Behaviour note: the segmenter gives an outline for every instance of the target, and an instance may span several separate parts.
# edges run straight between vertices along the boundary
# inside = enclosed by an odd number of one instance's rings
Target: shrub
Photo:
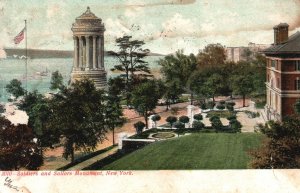
[[[199,130],[203,129],[205,125],[203,125],[205,124],[200,121],[194,121],[193,123],[193,127],[195,130]]]
[[[219,104],[215,107],[220,110],[224,110],[225,108],[226,107],[222,104]]]
[[[209,117],[215,116],[219,116],[221,118],[225,118],[229,117],[232,113],[228,111],[224,110],[225,111],[211,111],[207,113],[206,117],[211,118]]]
[[[201,103],[200,108],[203,110],[207,109],[207,107],[206,103]]]
[[[174,124],[177,120],[177,117],[171,116],[170,116],[166,118],[166,123],[167,121],[170,125],[172,129],[173,126],[173,122]]]
[[[227,107],[228,111],[233,112],[234,111],[234,107],[231,105],[226,105],[226,109]]]
[[[155,128],[156,126],[157,128],[157,123],[156,122],[160,120],[161,118],[161,116],[157,114],[153,116],[152,115],[151,120],[155,122]]]
[[[203,120],[203,116],[200,114],[195,114],[193,117],[194,119],[198,121]]]
[[[220,102],[219,100],[219,104],[224,105],[225,103],[224,99],[223,101],[222,99]]]
[[[189,117],[187,116],[181,116],[180,118],[179,116],[179,120],[181,123],[185,123],[184,124],[189,122]]]
[[[145,128],[145,123],[144,123],[140,121],[139,121],[135,123],[134,126],[136,130],[137,135],[138,134],[142,133],[144,126]]]
[[[237,104],[234,102],[230,101],[225,103],[227,104],[225,105],[234,106]]]
[[[211,122],[215,119],[220,119],[220,117],[215,115],[209,118],[209,119]]]
[[[207,106],[209,109],[213,109],[215,105],[216,104],[212,101],[208,101]]]
[[[183,123],[179,122],[175,122],[174,125],[175,128],[180,129],[184,129],[184,127],[185,127]]]
[[[211,120],[211,122],[212,128],[216,130],[217,131],[222,130],[223,129],[223,125],[219,117],[215,117],[215,118]]]
[[[235,132],[241,132],[241,130],[242,126],[240,122],[235,119],[231,119],[233,120],[230,120],[229,124],[231,129]]]
[[[231,120],[236,120],[237,118],[237,116],[236,115],[232,115],[226,118],[230,121]]]
[[[161,118],[161,116],[157,114],[153,116],[152,115],[152,119],[151,117],[152,121],[154,121],[155,122],[160,120]]]

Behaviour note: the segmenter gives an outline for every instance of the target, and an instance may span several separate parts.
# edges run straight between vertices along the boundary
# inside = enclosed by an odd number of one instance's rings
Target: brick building
[[[296,100],[300,98],[300,32],[298,32],[289,37],[288,34],[288,29],[289,25],[285,23],[281,23],[274,27],[274,44],[270,47],[264,50],[263,52],[266,56],[267,60],[266,73],[266,81],[267,103],[265,108],[267,117],[269,119],[277,120],[281,121],[284,116],[294,114],[294,105]]]

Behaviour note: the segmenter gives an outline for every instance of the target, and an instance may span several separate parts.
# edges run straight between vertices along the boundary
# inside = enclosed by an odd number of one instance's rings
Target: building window
[[[300,90],[300,80],[298,79],[296,80],[295,81],[295,90]]]
[[[296,60],[298,61],[295,61],[295,69],[296,71],[300,71],[300,60]]]
[[[272,60],[271,63],[271,67],[275,68],[276,66],[276,62],[277,64],[276,60]]]

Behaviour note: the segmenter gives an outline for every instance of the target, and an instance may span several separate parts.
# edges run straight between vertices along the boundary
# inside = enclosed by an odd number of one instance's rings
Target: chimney
[[[276,45],[286,42],[288,39],[288,31],[289,25],[286,23],[280,23],[280,24],[273,27],[274,31],[274,44]]]

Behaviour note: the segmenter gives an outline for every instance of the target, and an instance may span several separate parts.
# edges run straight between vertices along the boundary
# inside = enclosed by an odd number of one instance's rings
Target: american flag
[[[14,42],[15,44],[19,44],[24,38],[25,26],[24,29],[14,38]]]

